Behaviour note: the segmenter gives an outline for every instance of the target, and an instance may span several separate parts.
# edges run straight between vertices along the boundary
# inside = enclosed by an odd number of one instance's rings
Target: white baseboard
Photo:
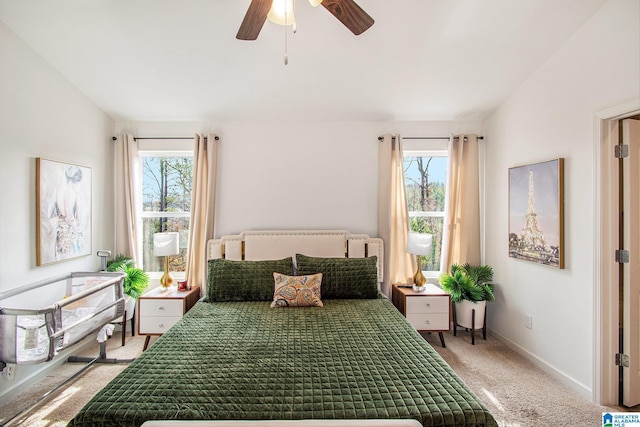
[[[547,373],[587,399],[593,402],[594,397],[592,388],[589,387],[573,378],[524,348],[504,336],[493,330],[488,329],[488,333],[502,343],[519,354],[523,356]]]

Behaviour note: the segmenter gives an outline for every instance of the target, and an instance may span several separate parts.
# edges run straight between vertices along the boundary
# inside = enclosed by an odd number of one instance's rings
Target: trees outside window
[[[404,162],[405,184],[411,232],[428,233],[433,235],[431,255],[422,257],[423,271],[435,276],[441,271],[441,257],[445,210],[447,159],[447,150],[421,150],[417,151],[406,152],[404,156]]]
[[[169,270],[173,272],[181,272],[185,271],[190,218],[193,165],[193,158],[192,153],[160,152],[141,152],[142,180],[142,215],[143,232],[142,241],[143,267],[145,271],[161,271],[163,267],[163,260],[158,257],[153,256],[153,233],[166,231],[179,233],[179,240],[180,254],[170,258]]]

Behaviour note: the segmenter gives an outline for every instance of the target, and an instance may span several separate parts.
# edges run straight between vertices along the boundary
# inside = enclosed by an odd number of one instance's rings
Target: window
[[[410,231],[433,234],[431,256],[422,256],[422,263],[424,274],[429,277],[437,277],[441,270],[442,239],[443,235],[445,212],[447,164],[447,149],[423,149],[405,150],[404,155],[404,163],[405,183],[410,225]]]
[[[141,213],[143,228],[142,244],[143,268],[147,272],[163,271],[162,259],[153,255],[153,234],[162,231],[178,232],[180,252],[178,256],[170,257],[169,268],[171,272],[184,272],[186,267],[186,255],[189,231],[193,166],[193,152],[164,151],[140,151],[140,157],[142,177],[142,206]]]

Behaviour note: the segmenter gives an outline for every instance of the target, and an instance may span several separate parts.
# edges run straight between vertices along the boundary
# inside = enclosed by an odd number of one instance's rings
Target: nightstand
[[[392,302],[405,317],[414,328],[419,331],[438,332],[442,346],[446,348],[443,331],[450,331],[450,295],[435,285],[427,283],[425,292],[415,292],[410,285],[402,285],[394,284],[392,287]]]
[[[183,291],[178,291],[176,287],[172,287],[165,291],[160,287],[155,288],[143,295],[138,300],[138,331],[139,335],[146,335],[143,351],[147,349],[151,335],[160,336],[181,319],[184,315],[200,298],[200,286],[195,286],[191,290]]]

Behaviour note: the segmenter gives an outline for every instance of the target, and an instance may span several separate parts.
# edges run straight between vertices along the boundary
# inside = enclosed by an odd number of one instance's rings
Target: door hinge
[[[619,249],[615,251],[615,262],[620,263],[629,263],[630,258],[629,251],[623,249]]]
[[[615,158],[625,158],[629,156],[629,146],[627,145],[615,145],[614,151],[615,153]]]
[[[615,356],[615,362],[616,366],[629,367],[629,362],[630,360],[628,354],[618,353]]]

